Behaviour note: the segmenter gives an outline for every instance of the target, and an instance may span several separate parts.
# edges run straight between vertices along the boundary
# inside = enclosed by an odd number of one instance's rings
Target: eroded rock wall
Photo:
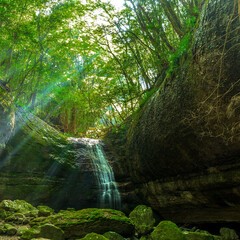
[[[16,121],[14,131],[4,150],[0,155],[0,200],[7,199],[13,200],[18,199],[26,200],[35,205],[40,204],[46,204],[56,209],[71,207],[77,208],[92,207],[97,207],[98,187],[97,182],[92,169],[91,162],[86,159],[78,158],[79,147],[69,142],[57,131],[35,116],[20,109],[16,113]]]
[[[240,110],[239,92],[240,88],[240,44],[238,5],[236,0],[208,0],[205,4],[196,30],[194,34],[192,45],[187,61],[181,66],[172,78],[165,82],[139,112],[133,120],[132,124],[127,133],[125,147],[125,157],[122,163],[135,186],[135,193],[152,206],[162,215],[173,219],[178,222],[211,221],[240,221],[240,217],[237,213],[240,208],[239,200],[240,174],[239,166],[240,154]],[[232,214],[235,207],[236,213]],[[118,147],[113,145],[113,149]]]

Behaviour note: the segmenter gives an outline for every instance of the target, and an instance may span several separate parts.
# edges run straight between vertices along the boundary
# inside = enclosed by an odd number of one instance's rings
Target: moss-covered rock
[[[9,235],[7,236],[12,236],[16,235],[17,231],[16,227],[12,226],[14,225],[9,224],[5,224],[3,225],[4,229],[4,234]]]
[[[105,233],[104,232],[103,236],[110,240],[123,240],[126,238],[124,238],[119,234],[115,232],[110,231]]]
[[[2,224],[0,224],[0,234],[5,235],[11,236],[16,235],[17,231],[16,227],[10,224],[6,223]]]
[[[35,226],[29,229],[22,230],[22,232],[21,239],[26,240],[28,240],[36,238],[41,238],[55,240],[63,240],[64,238],[64,233],[61,229],[57,227],[52,224],[46,224],[39,226]]]
[[[38,210],[29,203],[23,200],[13,200],[15,201],[9,200],[3,200],[0,204],[0,218],[5,219],[12,215],[16,213],[20,213],[23,214],[28,217],[33,217],[37,216],[38,212]]]
[[[163,221],[158,224],[158,225],[151,234],[151,236],[152,240],[186,240],[186,238],[182,231],[178,228],[176,224],[170,221]]]
[[[30,221],[31,226],[37,225],[40,226],[44,224],[49,223],[54,225],[62,229],[65,234],[65,238],[73,238],[82,237],[89,233],[94,232],[101,234],[109,231],[113,231],[118,233],[124,236],[131,236],[134,231],[134,227],[129,218],[126,217],[125,214],[119,211],[110,209],[101,209],[91,208],[89,209],[85,209],[77,211],[72,211],[65,210],[53,215],[49,216],[45,218],[40,218],[34,219],[31,223]]]
[[[22,234],[20,238],[22,240],[29,240],[40,237],[40,228],[38,227],[35,227],[28,229],[22,232]]]
[[[134,224],[135,228],[137,234],[142,235],[149,233],[153,228],[155,223],[155,219],[154,219],[152,210],[151,208],[144,205],[139,205],[130,213],[129,217],[133,224]]]
[[[38,216],[41,217],[46,217],[52,215],[54,212],[55,211],[51,208],[47,206],[44,206],[40,205],[42,206],[37,206],[38,212]]]
[[[184,232],[184,234],[187,240],[215,240],[214,236],[210,234],[202,232]]]
[[[17,235],[19,236],[24,235],[22,234],[30,228],[28,225],[21,225],[23,226],[19,226],[17,230]]]
[[[59,228],[51,224],[46,224],[40,227],[40,237],[47,238],[53,240],[62,240],[64,239],[63,235],[64,237],[64,232]]]
[[[235,230],[227,228],[222,228],[220,229],[220,233],[221,235],[223,240],[235,240],[239,239],[239,238]]]
[[[102,235],[101,235],[94,233],[89,233],[91,234],[87,234],[84,238],[81,238],[81,240],[108,240],[108,238],[107,238]]]
[[[5,218],[5,222],[12,222],[18,224],[25,224],[29,223],[29,219],[27,219],[27,218],[24,214],[20,213],[15,213]]]

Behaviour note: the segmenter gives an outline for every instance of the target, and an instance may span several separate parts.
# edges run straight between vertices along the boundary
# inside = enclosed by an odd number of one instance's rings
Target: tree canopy
[[[1,49],[0,60],[0,78],[1,96],[16,107],[21,107],[36,114],[43,119],[66,133],[73,134],[78,136],[93,135],[98,138],[104,129],[118,126],[142,106],[147,100],[161,85],[165,81],[170,81],[175,69],[179,67],[179,62],[184,61],[184,55],[188,50],[194,28],[202,1],[198,0],[126,0],[123,9],[117,10],[108,2],[97,0],[23,0],[0,0],[0,45]]]

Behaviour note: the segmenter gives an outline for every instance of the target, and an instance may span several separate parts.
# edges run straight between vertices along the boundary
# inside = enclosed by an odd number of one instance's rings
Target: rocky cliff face
[[[123,155],[121,164],[135,187],[135,193],[150,204],[156,210],[164,216],[178,222],[240,221],[239,209],[240,183],[239,173],[240,139],[239,109],[240,71],[240,48],[239,19],[236,1],[216,0],[218,1],[207,1],[202,12],[198,28],[195,32],[191,50],[187,59],[171,79],[167,81],[145,105],[134,119],[127,132],[127,136],[120,147],[125,148],[125,152],[119,151],[114,143],[110,141],[110,147],[117,154]]]
[[[0,154],[0,200],[5,199],[23,199],[35,204],[48,204],[56,209],[71,207],[80,208],[97,206],[98,188],[97,181],[93,173],[93,168],[88,158],[78,157],[79,151],[85,146],[80,146],[69,142],[58,132],[38,118],[19,109],[16,113],[16,119],[14,131],[6,146],[5,150]]]

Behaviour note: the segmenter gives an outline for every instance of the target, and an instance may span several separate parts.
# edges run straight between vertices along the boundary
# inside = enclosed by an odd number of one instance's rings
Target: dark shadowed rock
[[[239,162],[240,150],[240,126],[239,122],[240,114],[240,103],[239,99],[240,83],[240,49],[239,18],[236,1],[206,1],[192,41],[187,60],[182,63],[170,79],[166,79],[156,92],[132,118],[127,125],[124,135],[120,132],[108,138],[109,148],[113,149],[112,153],[120,155],[116,169],[124,169],[126,178],[133,182],[135,194],[146,202],[163,217],[181,223],[212,222],[240,222],[240,209],[239,205],[240,199],[240,166]],[[111,145],[111,139],[116,143]],[[123,177],[119,176],[120,182]]]

